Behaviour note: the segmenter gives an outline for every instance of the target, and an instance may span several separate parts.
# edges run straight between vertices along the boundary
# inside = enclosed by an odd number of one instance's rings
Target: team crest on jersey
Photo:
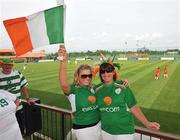
[[[120,94],[121,92],[121,88],[117,88],[115,91],[116,94]]]
[[[10,85],[11,84],[11,80],[7,81],[7,84]]]

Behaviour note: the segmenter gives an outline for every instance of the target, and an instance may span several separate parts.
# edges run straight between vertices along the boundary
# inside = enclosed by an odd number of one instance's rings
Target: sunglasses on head
[[[85,74],[81,75],[81,78],[84,79],[88,77],[88,78],[92,78],[92,74]]]
[[[100,73],[103,74],[106,72],[106,73],[110,73],[114,71],[112,69],[108,69],[106,70],[101,70]]]

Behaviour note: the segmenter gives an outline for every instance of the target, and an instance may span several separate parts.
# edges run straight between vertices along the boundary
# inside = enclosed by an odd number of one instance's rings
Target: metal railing
[[[30,107],[29,107],[28,111],[29,113],[30,111],[29,116],[25,115],[26,132],[28,132],[26,138],[25,136],[25,140],[65,140],[68,133],[71,132],[71,124],[72,124],[71,120],[72,120],[71,116],[72,112],[68,110],[62,109],[55,107],[50,106],[42,104],[37,104],[36,102],[36,104]],[[26,123],[29,122],[31,123]]]
[[[71,130],[72,122],[72,112],[68,110],[50,106],[42,104],[38,104],[36,103],[33,107],[40,111],[40,119],[38,120],[35,119],[35,125],[38,124],[39,121],[41,121],[40,126],[41,124],[40,128],[38,125],[38,130],[37,130],[32,134],[31,135],[26,137],[25,140],[66,140],[68,134],[68,140],[74,140],[72,134]],[[136,137],[137,140],[144,140],[144,136],[146,136],[145,140],[149,139],[150,140],[156,139],[165,140],[180,140],[180,136],[178,136],[161,132],[153,131],[145,128],[139,127],[136,126],[135,129],[137,134]],[[30,114],[33,115],[33,114],[34,113]],[[28,121],[30,120],[25,120]]]
[[[161,132],[157,131],[149,130],[149,129],[136,126],[135,128],[136,132],[137,133],[139,134],[139,138],[137,139],[142,140],[143,140],[143,136],[146,136],[146,139],[147,140],[147,139],[152,140],[156,138],[156,139],[165,140],[180,140],[180,136],[175,135]]]

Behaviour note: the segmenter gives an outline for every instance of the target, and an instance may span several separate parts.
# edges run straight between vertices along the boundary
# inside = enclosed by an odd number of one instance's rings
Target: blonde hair
[[[92,69],[90,65],[85,64],[81,64],[76,70],[74,74],[74,79],[73,83],[75,86],[79,86],[79,84],[78,77],[81,71],[84,70],[90,70],[91,74],[92,73]]]

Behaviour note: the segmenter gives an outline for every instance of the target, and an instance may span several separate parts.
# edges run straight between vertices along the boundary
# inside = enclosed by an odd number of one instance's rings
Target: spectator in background
[[[158,80],[160,76],[160,67],[157,67],[155,73],[155,79]]]
[[[164,78],[168,78],[168,69],[166,65],[164,68]]]
[[[23,66],[23,70],[26,70],[27,66],[27,64],[26,62]]]
[[[19,126],[17,122],[17,120],[15,116],[16,109],[18,108],[19,103],[19,99],[17,99],[15,95],[4,90],[0,90],[0,140],[23,140],[22,137]]]
[[[2,89],[8,91],[13,94],[17,96],[16,97],[20,99],[21,98],[21,93],[22,93],[27,101],[27,102],[30,106],[31,102],[29,96],[29,94],[27,86],[28,85],[27,81],[24,77],[23,74],[16,70],[13,70],[13,64],[14,66],[13,60],[9,58],[6,58],[1,61],[2,72],[1,70],[0,75],[0,89]],[[18,121],[22,135],[24,134],[24,122],[23,107],[20,100],[20,104],[16,112],[17,121]]]
[[[119,80],[117,80],[117,78],[115,74],[115,68],[113,64],[109,63],[102,63],[100,66],[100,74],[99,72],[100,78],[102,83],[101,83],[95,87],[97,104],[99,107],[101,119],[102,134],[103,140],[133,140],[134,138],[135,128],[133,117],[133,115],[143,124],[149,129],[158,130],[160,129],[160,125],[157,123],[148,121],[137,104],[137,102],[130,88],[123,85],[123,81]]]

